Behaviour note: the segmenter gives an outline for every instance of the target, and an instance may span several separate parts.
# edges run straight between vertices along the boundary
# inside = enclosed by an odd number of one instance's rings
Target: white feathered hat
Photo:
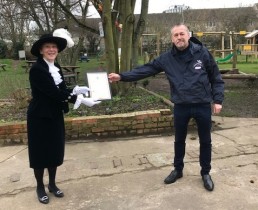
[[[67,47],[69,48],[74,46],[74,42],[71,37],[71,35],[68,31],[67,29],[63,28],[58,28],[60,29],[56,29],[53,33],[53,36],[63,38],[67,40]]]

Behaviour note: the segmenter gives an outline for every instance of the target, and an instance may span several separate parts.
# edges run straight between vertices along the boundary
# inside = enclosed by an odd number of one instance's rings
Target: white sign
[[[19,58],[19,59],[23,59],[22,58],[26,59],[25,51],[24,50],[20,50],[19,52],[18,50]]]
[[[104,32],[102,22],[99,22],[99,29],[100,37],[104,37]]]
[[[110,86],[108,79],[108,75],[107,72],[88,72],[86,73],[88,82],[88,86],[90,89],[90,97],[96,100],[106,100],[111,99],[111,95]]]

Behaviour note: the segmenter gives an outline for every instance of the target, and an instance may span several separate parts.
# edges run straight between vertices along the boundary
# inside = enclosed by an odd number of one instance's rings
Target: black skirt
[[[38,169],[61,166],[60,165],[63,163],[65,146],[65,136],[64,119],[63,115],[59,115],[59,117],[53,119],[51,118],[47,118],[27,117],[28,144],[29,162],[31,168]]]

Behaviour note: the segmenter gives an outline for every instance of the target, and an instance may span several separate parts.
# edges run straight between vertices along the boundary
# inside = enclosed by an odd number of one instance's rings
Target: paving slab
[[[54,210],[155,210],[207,210],[258,210],[258,137],[257,132],[258,118],[226,118],[214,116],[214,129],[212,133],[213,146],[211,175],[215,184],[214,192],[209,192],[204,189],[200,176],[198,135],[192,130],[187,137],[187,144],[185,162],[184,176],[175,183],[168,185],[163,184],[164,178],[169,174],[172,168],[173,150],[173,134],[169,135],[165,134],[109,139],[105,141],[71,141],[66,143],[65,161],[63,165],[58,168],[57,177],[57,184],[65,192],[65,197],[57,198],[50,194],[50,203],[45,205],[38,202],[35,191],[36,183],[32,171],[29,167],[27,145],[0,147],[0,210],[35,210],[47,209]],[[44,179],[46,185],[48,178],[47,172]]]

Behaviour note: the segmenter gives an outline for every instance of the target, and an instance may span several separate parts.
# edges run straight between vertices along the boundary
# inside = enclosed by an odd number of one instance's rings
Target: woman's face
[[[50,62],[54,62],[58,54],[58,48],[56,44],[54,43],[44,43],[41,48],[40,53],[41,55],[42,53],[43,58]]]

